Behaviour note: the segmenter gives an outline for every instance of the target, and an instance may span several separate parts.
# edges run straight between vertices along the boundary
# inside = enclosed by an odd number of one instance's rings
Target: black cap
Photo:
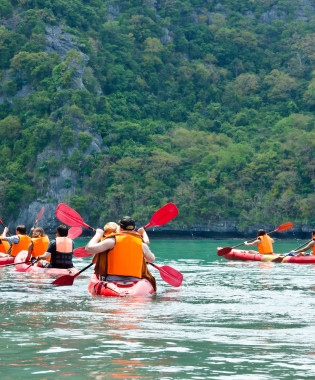
[[[134,230],[134,229],[136,225],[134,219],[128,216],[124,216],[119,222],[119,226],[123,229],[126,230]]]

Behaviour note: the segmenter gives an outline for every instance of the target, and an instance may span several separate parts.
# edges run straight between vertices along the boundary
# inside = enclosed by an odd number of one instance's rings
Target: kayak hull
[[[153,287],[149,281],[145,279],[141,279],[140,281],[136,282],[129,282],[125,283],[121,282],[112,282],[100,281],[97,276],[93,274],[90,279],[88,287],[90,294],[94,296],[113,297],[139,297],[151,296],[155,292]]]
[[[14,261],[15,257],[11,256],[9,257],[0,257],[0,266],[4,266],[5,265],[14,263]]]
[[[315,255],[307,256],[290,256],[284,257],[281,261],[280,259],[284,255],[276,254],[269,254],[263,255],[258,253],[256,254],[249,252],[251,251],[244,250],[232,249],[228,254],[221,256],[229,260],[248,261],[253,261],[270,262],[279,257],[279,261],[275,261],[275,262],[303,264],[315,264]],[[217,251],[218,251],[222,248],[218,246]]]
[[[77,273],[78,273],[78,269],[73,267],[73,268],[66,269],[60,268],[46,268],[40,267],[36,264],[32,265],[31,267],[29,263],[25,264],[21,264],[15,266],[16,271],[21,272],[23,272],[45,274],[53,276],[69,275],[69,274],[73,275]],[[27,251],[21,251],[16,257],[14,261],[16,263],[20,263],[24,262],[27,255]]]

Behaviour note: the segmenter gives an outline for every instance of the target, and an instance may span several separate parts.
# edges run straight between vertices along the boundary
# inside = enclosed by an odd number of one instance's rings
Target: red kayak
[[[2,266],[13,263],[15,258],[16,257],[10,256],[8,257],[0,257],[0,266]]]
[[[289,256],[283,257],[286,255],[276,254],[265,254],[263,255],[259,253],[255,254],[245,250],[232,249],[228,254],[221,256],[229,260],[250,261],[255,261],[270,262],[275,259],[279,259],[275,262],[289,263],[306,264],[315,264],[315,255],[307,256]],[[223,247],[218,247],[217,250],[218,252]],[[283,258],[281,261],[281,256]]]
[[[145,279],[141,279],[140,281],[119,282],[112,282],[100,281],[94,273],[90,278],[88,289],[91,294],[95,296],[112,297],[124,297],[151,296],[155,292],[152,285],[149,281]]]
[[[23,264],[15,265],[16,271],[22,272],[37,273],[46,274],[54,276],[69,275],[69,274],[73,275],[77,273],[78,273],[78,269],[73,267],[73,268],[66,269],[60,268],[44,268],[37,265],[37,263],[31,266],[28,262],[27,264]],[[28,252],[26,251],[21,251],[16,257],[14,261],[14,263],[20,263],[24,262]]]

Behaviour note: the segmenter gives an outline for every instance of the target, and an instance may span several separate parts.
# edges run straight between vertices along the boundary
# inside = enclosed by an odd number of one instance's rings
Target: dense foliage
[[[242,226],[289,221],[314,224],[315,194],[314,160],[315,132],[314,126],[315,94],[315,7],[308,0],[161,0],[157,2],[153,0],[0,0],[0,162],[2,169],[0,180],[0,204],[2,212],[7,217],[19,207],[37,199],[47,202],[55,201],[47,196],[52,177],[58,177],[62,168],[70,168],[76,180],[74,185],[71,180],[65,181],[64,188],[74,188],[69,203],[93,223],[117,218],[123,214],[130,214],[144,221],[160,206],[170,201],[176,202],[181,212],[176,224],[183,226],[231,220]],[[62,26],[64,33],[72,34],[75,47],[63,55],[55,49],[47,49],[47,28]],[[57,152],[39,160],[38,154],[50,150]],[[92,141],[100,141],[98,150],[90,150]],[[81,69],[82,83],[77,79]]]

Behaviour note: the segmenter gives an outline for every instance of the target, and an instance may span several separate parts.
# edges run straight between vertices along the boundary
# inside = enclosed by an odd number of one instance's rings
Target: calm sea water
[[[216,255],[216,246],[235,246],[239,241],[153,240],[150,247],[157,257],[156,264],[173,266],[184,274],[184,282],[180,288],[173,288],[161,279],[158,271],[152,268],[158,281],[158,293],[151,298],[125,299],[91,297],[87,290],[89,276],[92,272],[91,268],[77,277],[72,286],[55,288],[48,285],[54,280],[46,276],[15,272],[12,268],[0,269],[1,306],[0,367],[0,379],[7,379],[229,379],[306,379],[315,378],[315,265],[305,265],[228,261]],[[286,252],[302,243],[294,241],[277,241],[275,247],[278,252]],[[81,269],[91,262],[87,259],[75,259],[76,266]],[[82,240],[77,242],[77,246],[84,245]]]

